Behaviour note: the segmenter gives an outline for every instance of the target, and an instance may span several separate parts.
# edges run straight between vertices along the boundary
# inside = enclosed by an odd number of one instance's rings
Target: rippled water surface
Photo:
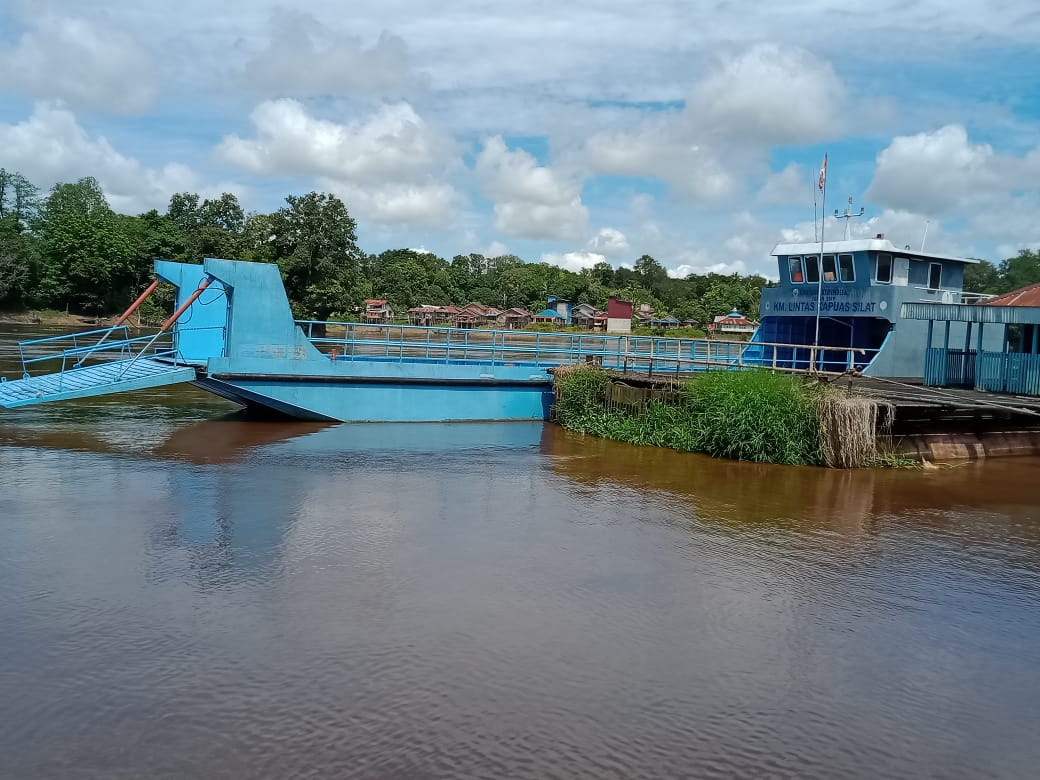
[[[843,472],[737,464],[578,437],[543,424],[354,426],[246,422],[229,415],[233,407],[189,387],[0,412],[0,777],[7,778],[731,778],[1034,778],[1040,758],[1040,461],[1013,458],[928,472]],[[15,375],[10,328],[0,335],[0,374]]]

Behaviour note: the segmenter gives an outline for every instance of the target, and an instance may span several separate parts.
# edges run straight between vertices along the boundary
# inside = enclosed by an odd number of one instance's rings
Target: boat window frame
[[[837,266],[838,270],[838,278],[841,283],[855,283],[855,262],[853,253],[839,253]],[[843,271],[843,261],[847,258],[847,267],[850,272],[847,279]]]
[[[942,286],[942,263],[938,262],[930,262],[928,272],[928,290],[939,290]],[[938,268],[938,279],[935,285],[932,284],[932,278],[933,268]]]
[[[801,256],[788,256],[789,276],[792,284],[803,284],[805,275],[804,266]],[[797,275],[795,269],[796,264],[798,268]]]
[[[824,283],[838,283],[837,255],[832,253],[822,255],[821,266],[821,271]],[[827,271],[828,259],[830,260],[831,270]]]
[[[803,260],[805,272],[806,283],[811,284],[818,284],[820,280],[820,262],[819,255],[804,255]]]
[[[883,252],[879,252],[875,259],[875,268],[874,281],[878,284],[892,284],[892,280],[894,267],[894,259],[892,253]],[[883,258],[887,259],[887,266],[888,268],[887,279],[881,279],[880,274]]]

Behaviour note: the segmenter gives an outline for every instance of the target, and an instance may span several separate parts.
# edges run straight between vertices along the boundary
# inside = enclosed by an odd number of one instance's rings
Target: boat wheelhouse
[[[964,269],[976,260],[898,247],[879,233],[875,238],[832,241],[812,243],[778,243],[772,252],[779,269],[779,286],[762,290],[760,325],[752,343],[804,345],[816,344],[843,349],[822,349],[815,357],[817,369],[839,371],[852,350],[854,364],[843,367],[878,377],[922,378],[927,330],[924,322],[902,318],[901,305],[908,302],[962,303],[972,296],[963,293]],[[757,350],[762,363],[790,367],[807,367],[812,359],[808,351],[774,347]],[[953,339],[964,336],[954,328]]]

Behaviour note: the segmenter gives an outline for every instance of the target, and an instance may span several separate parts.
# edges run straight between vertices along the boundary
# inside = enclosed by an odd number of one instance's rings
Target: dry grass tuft
[[[820,395],[816,401],[822,455],[826,465],[837,468],[855,468],[867,466],[877,462],[879,456],[877,440],[891,423],[893,409],[891,405],[871,399],[832,392]]]

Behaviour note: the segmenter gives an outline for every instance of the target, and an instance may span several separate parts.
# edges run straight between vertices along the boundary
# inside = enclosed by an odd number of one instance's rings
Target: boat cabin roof
[[[829,241],[824,242],[824,254],[860,252],[866,251],[883,252],[931,260],[943,260],[971,264],[978,264],[979,260],[952,256],[897,247],[888,239],[875,238]],[[820,255],[821,242],[803,242],[801,243],[777,243],[771,254],[776,257],[791,255]]]

